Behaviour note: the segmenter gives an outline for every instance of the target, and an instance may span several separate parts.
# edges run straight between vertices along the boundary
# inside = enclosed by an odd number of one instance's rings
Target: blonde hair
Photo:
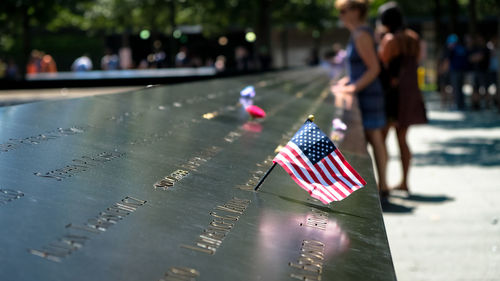
[[[369,4],[369,0],[336,0],[335,3],[335,8],[339,10],[347,8],[348,9],[352,9],[357,10],[359,11],[359,15],[361,19],[365,19],[367,15]]]

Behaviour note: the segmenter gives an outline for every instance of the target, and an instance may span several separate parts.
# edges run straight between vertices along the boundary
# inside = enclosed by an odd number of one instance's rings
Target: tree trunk
[[[22,30],[23,50],[23,54],[19,68],[22,80],[26,80],[26,75],[27,69],[26,69],[28,61],[30,57],[31,51],[31,41],[29,21],[30,19],[28,13],[28,7],[23,7],[22,10]]]
[[[441,1],[439,0],[435,0],[434,21],[434,26],[436,34],[435,39],[436,46],[441,46],[442,42],[444,42],[444,35],[443,31],[440,27],[442,26],[441,18],[442,16],[442,12]],[[439,52],[438,48],[436,48],[436,51]]]
[[[471,35],[475,35],[477,31],[477,9],[476,0],[469,0],[468,10],[469,16],[469,32]]]
[[[450,2],[450,32],[453,33],[457,34],[459,29],[458,26],[458,25],[459,5],[457,0],[449,0]]]
[[[169,38],[169,43],[170,41],[169,48],[170,50],[167,55],[168,59],[168,65],[175,67],[175,58],[177,50],[177,42],[175,38],[173,36],[173,32],[175,32],[176,28],[176,11],[175,0],[171,0],[167,2],[169,2],[170,16],[170,23],[172,30],[171,28],[172,31]]]
[[[288,32],[287,27],[284,27],[280,34],[281,48],[282,60],[283,62],[281,67],[285,69],[288,68]]]
[[[271,4],[270,0],[259,0],[258,18],[259,20],[257,24],[257,40],[256,44],[257,50],[256,49],[257,57],[259,62],[260,68],[264,70],[270,67],[271,53],[271,40],[270,36],[271,26]]]

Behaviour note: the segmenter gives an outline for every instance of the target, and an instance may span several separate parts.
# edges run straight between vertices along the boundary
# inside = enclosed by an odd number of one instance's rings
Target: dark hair
[[[379,7],[378,12],[379,18],[381,23],[388,28],[391,33],[393,33],[399,30],[404,28],[404,20],[403,15],[401,10],[396,2],[390,1]]]

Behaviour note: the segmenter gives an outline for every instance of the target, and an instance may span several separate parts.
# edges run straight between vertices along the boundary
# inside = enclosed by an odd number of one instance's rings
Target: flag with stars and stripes
[[[319,200],[325,204],[331,203],[329,202],[342,200],[358,189],[362,188],[367,183],[350,165],[328,137],[322,132],[314,122],[307,120],[297,133],[293,137],[280,151],[273,160],[274,163],[278,163],[292,177],[294,181],[309,193],[313,197]]]

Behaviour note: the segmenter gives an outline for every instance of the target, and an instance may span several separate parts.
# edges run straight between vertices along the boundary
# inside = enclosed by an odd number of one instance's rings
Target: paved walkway
[[[414,156],[410,173],[411,196],[394,192],[384,213],[384,218],[397,276],[400,281],[425,280],[453,281],[458,280],[500,280],[500,114],[493,110],[477,112],[451,112],[440,109],[437,95],[433,93],[427,96],[429,124],[413,127],[409,133],[409,141]],[[390,155],[389,172],[389,184],[394,187],[400,179],[399,152],[394,135],[390,135],[389,151]]]

